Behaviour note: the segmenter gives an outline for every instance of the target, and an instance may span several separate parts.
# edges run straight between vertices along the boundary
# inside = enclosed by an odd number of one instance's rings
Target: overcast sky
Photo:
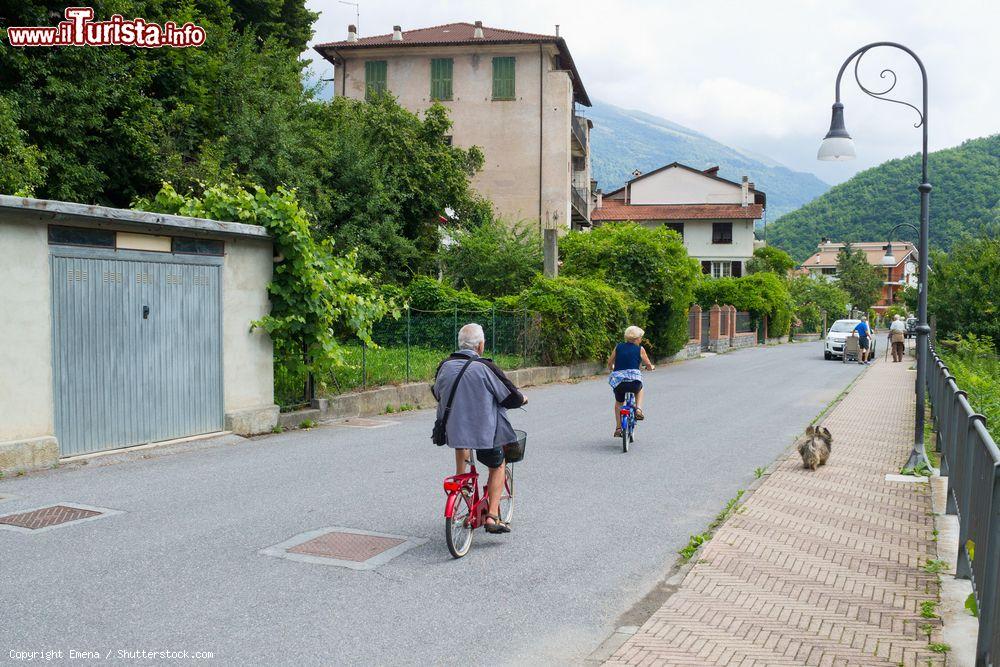
[[[873,41],[898,41],[912,48],[924,61],[930,81],[930,146],[933,151],[1000,130],[1000,0],[711,0],[638,0],[600,2],[589,0],[465,0],[360,0],[360,35],[391,33],[393,23],[411,29],[458,21],[481,20],[488,26],[551,34],[559,23],[591,98],[655,114],[701,132],[724,143],[770,157],[794,169],[810,171],[831,184],[847,179],[856,171],[919,151],[921,131],[913,127],[918,115],[908,107],[876,101],[861,94],[848,69],[842,85],[847,128],[856,141],[858,160],[845,163],[822,163],[815,160],[816,147],[828,128],[836,71],[854,49]],[[872,90],[884,82],[878,75],[885,66],[896,70],[900,79],[893,93],[920,106],[919,70],[907,56],[886,48],[870,52],[862,62],[861,77]],[[345,39],[347,24],[355,22],[355,8],[332,0],[311,0],[306,4],[322,14],[315,25],[315,42]],[[327,78],[331,66],[316,55],[313,66]]]

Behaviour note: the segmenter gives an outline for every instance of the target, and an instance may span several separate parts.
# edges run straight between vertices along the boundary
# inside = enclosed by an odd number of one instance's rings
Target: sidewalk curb
[[[781,463],[794,453],[796,439],[770,463],[760,477],[753,480],[744,488],[730,515],[709,533],[709,538],[694,553],[687,561],[678,555],[667,571],[649,592],[618,617],[615,631],[603,641],[584,659],[583,664],[590,665],[600,665],[610,659],[621,646],[663,605],[679,590],[691,569],[698,563],[701,552],[718,530],[725,526],[749,499],[770,477]],[[849,394],[860,380],[866,374],[870,367],[865,367],[808,425],[815,425]],[[638,619],[638,608],[651,604],[655,607],[643,619]]]

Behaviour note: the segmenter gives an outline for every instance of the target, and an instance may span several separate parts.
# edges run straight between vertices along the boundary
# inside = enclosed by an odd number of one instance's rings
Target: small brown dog
[[[804,467],[815,471],[817,467],[826,463],[832,451],[832,435],[827,428],[808,426],[805,435],[797,442],[797,448],[802,458]]]

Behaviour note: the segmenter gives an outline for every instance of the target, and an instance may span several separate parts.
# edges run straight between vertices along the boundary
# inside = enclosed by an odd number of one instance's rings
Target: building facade
[[[688,254],[701,262],[703,272],[716,277],[743,276],[746,263],[752,256],[756,246],[754,228],[756,221],[763,218],[766,205],[766,194],[755,189],[746,177],[739,183],[718,177],[718,167],[700,170],[675,162],[645,174],[638,173],[621,188],[606,195],[598,195],[598,205],[591,215],[594,225],[618,221],[633,221],[648,227],[666,226],[678,232],[683,238]]]
[[[461,147],[479,146],[485,154],[485,166],[471,181],[476,190],[492,201],[498,214],[509,222],[538,221],[540,227],[559,230],[589,226],[591,205],[589,121],[576,113],[576,107],[592,105],[563,37],[528,33],[486,27],[480,23],[456,23],[406,32],[396,25],[393,33],[361,38],[351,25],[346,40],[315,45],[315,50],[334,65],[334,94],[361,100],[375,92],[389,91],[408,110],[419,114],[436,101],[447,107],[453,124],[452,142]]]
[[[851,247],[864,253],[868,263],[881,269],[885,274],[880,301],[872,308],[880,312],[899,300],[902,290],[908,287],[916,287],[918,280],[918,252],[911,242],[891,241],[895,264],[888,268],[883,262],[887,247],[885,242],[866,242],[852,243]],[[807,272],[833,280],[837,279],[838,264],[837,259],[845,244],[823,239],[817,248],[817,252],[808,258],[800,267],[800,272]]]

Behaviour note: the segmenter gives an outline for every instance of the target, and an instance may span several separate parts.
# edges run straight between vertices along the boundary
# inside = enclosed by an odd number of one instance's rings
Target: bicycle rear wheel
[[[459,491],[450,495],[455,496],[451,516],[445,518],[445,529],[447,546],[453,558],[460,558],[467,554],[471,547],[474,531],[470,523],[472,518],[471,513],[471,498]]]
[[[514,480],[512,464],[508,462],[505,467],[505,483],[499,506],[499,515],[502,522],[509,523],[512,517],[514,508]]]

